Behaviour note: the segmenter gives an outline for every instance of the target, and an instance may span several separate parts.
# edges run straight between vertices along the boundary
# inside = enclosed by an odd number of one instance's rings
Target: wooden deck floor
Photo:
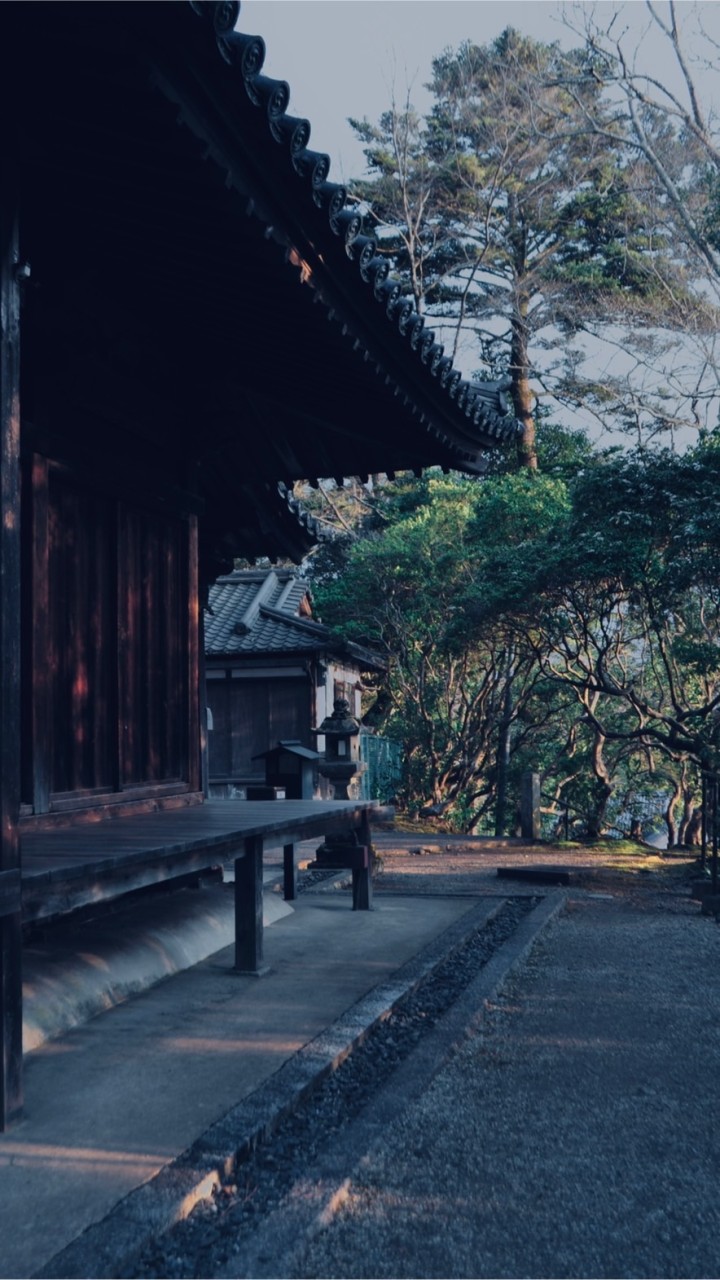
[[[346,801],[215,801],[191,807],[75,824],[53,830],[24,832],[21,838],[23,920],[27,922],[62,914],[94,902],[244,857],[251,837],[265,844],[286,847],[329,832],[358,829],[378,806],[374,802]]]

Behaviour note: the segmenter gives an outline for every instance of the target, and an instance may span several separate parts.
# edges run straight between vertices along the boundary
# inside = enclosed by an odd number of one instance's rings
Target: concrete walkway
[[[229,1131],[196,1160],[178,1168],[171,1164],[248,1099],[248,1107],[238,1123],[252,1127],[256,1100],[263,1098],[259,1124],[324,1066],[322,1054],[298,1059],[299,1052],[437,939],[478,910],[478,898],[387,898],[371,912],[352,912],[348,892],[304,896],[266,932],[266,956],[271,972],[259,979],[234,975],[231,947],[38,1048],[26,1058],[26,1113],[24,1121],[0,1138],[0,1272],[2,1276],[115,1274],[113,1257],[144,1231],[162,1230],[210,1185],[222,1141],[237,1141]],[[281,1089],[262,1096],[262,1085],[279,1080],[282,1066],[297,1062],[306,1073],[284,1100]],[[52,1263],[53,1257],[89,1229],[83,1261]],[[327,1063],[342,1045],[326,1050]],[[145,1187],[164,1168],[164,1177]]]

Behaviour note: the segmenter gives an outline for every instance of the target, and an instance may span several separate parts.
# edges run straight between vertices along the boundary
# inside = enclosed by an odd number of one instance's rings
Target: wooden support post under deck
[[[244,854],[235,860],[235,971],[244,974],[259,975],[267,971],[263,963],[263,840],[261,836],[250,836],[244,840]]]
[[[352,900],[353,910],[372,910],[372,883],[370,861],[368,861],[368,866],[358,869],[352,869]]]
[[[0,101],[0,189],[3,195],[0,204],[0,1131],[19,1118],[22,1110],[22,1020],[19,814],[20,786],[20,455],[20,309],[18,264],[19,246],[18,223],[19,190],[9,133],[13,115],[7,91]],[[0,78],[8,90],[7,66],[0,67]]]
[[[284,899],[287,901],[295,900],[297,893],[297,880],[295,858],[295,848],[294,844],[288,844],[283,847],[283,869]]]
[[[365,809],[362,814],[360,825],[357,831],[357,837],[361,846],[367,851],[366,866],[352,870],[352,894],[353,910],[373,910],[373,901],[372,876],[374,861],[374,854],[371,837],[371,829],[368,813]]]

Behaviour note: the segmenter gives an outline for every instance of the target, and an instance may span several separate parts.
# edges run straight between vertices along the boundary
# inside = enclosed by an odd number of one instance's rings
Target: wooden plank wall
[[[20,796],[20,429],[20,398],[19,201],[19,185],[9,129],[13,114],[4,98],[0,100],[0,279],[0,1129],[19,1117],[22,1109],[22,1009],[21,962],[20,863],[18,828]]]
[[[264,679],[259,678],[214,680],[208,683],[208,703],[212,710],[214,726],[210,736],[209,771],[211,779],[239,778],[251,776],[264,777],[264,761],[253,760],[253,756],[273,747],[282,739],[297,739],[309,748],[315,745],[310,733],[312,712],[311,701],[313,690],[309,677],[292,678],[275,677]]]
[[[24,585],[24,619],[29,641],[26,653],[25,686],[24,800],[36,815],[90,801],[99,806],[130,790],[151,795],[166,787],[200,790],[200,768],[197,519],[194,514],[159,512],[102,487],[102,475],[94,487],[71,467],[34,454],[24,488],[23,534],[28,575]]]

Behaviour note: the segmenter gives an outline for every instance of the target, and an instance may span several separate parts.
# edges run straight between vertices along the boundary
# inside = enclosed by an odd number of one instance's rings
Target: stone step
[[[502,867],[497,869],[497,875],[501,878],[518,880],[543,884],[558,884],[569,885],[573,879],[574,869],[566,867],[554,866],[532,865],[520,867]]]

